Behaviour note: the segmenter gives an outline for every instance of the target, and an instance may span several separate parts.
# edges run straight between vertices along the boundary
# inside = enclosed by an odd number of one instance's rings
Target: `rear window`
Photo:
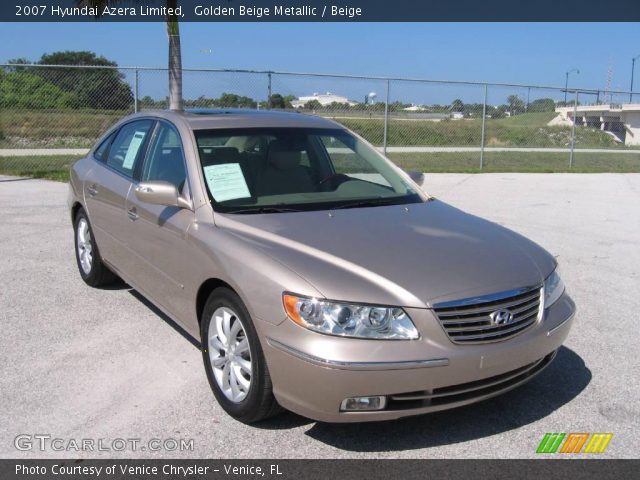
[[[95,158],[101,161],[106,161],[105,155],[108,150],[111,143],[117,132],[114,132],[106,138],[95,150],[93,154]]]
[[[151,128],[154,123],[152,120],[140,120],[124,125],[118,132],[109,149],[107,161],[107,165],[112,168],[129,177],[133,177],[133,173],[137,164],[144,152],[148,136]]]

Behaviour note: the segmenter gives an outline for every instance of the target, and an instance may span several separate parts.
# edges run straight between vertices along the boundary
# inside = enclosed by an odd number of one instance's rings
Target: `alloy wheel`
[[[251,353],[245,329],[238,315],[228,307],[219,307],[214,312],[211,318],[208,333],[209,358],[216,383],[228,399],[234,403],[238,403],[245,399],[251,387],[252,371]]]
[[[93,260],[93,255],[91,239],[91,235],[88,223],[85,218],[81,218],[78,223],[77,230],[77,253],[80,263],[82,269],[85,274],[89,275],[91,271]]]

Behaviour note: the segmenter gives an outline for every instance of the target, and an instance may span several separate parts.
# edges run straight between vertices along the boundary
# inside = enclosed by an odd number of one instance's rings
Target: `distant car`
[[[460,406],[497,395],[528,381],[550,363],[569,332],[575,308],[560,278],[555,259],[541,247],[508,229],[470,215],[426,195],[412,177],[421,182],[421,175],[404,173],[369,144],[332,120],[296,113],[221,110],[196,112],[150,112],[128,116],[110,129],[87,155],[72,167],[68,202],[74,227],[77,262],[82,279],[91,286],[101,286],[120,276],[201,342],[205,368],[213,393],[225,412],[246,423],[262,420],[285,408],[319,421],[346,422],[391,419]]]

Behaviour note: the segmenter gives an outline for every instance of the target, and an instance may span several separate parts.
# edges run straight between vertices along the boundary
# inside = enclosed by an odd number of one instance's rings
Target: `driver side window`
[[[325,147],[331,159],[335,172],[339,174],[360,174],[375,173],[376,171],[371,164],[361,157],[352,147],[347,145],[339,138],[331,136],[321,136],[321,140]]]
[[[154,135],[147,155],[141,180],[144,181],[166,181],[176,186],[180,192],[185,184],[186,174],[182,144],[178,133],[173,127],[164,122],[160,122]]]
[[[366,158],[364,158],[358,153],[357,148],[353,143],[347,144],[342,139],[335,136],[321,136],[321,140],[331,160],[335,173],[385,186],[390,188],[391,185]]]

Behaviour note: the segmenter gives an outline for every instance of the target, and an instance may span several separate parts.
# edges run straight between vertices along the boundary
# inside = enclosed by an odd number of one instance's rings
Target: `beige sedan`
[[[517,387],[545,369],[568,334],[576,307],[566,292],[553,257],[540,246],[503,227],[465,213],[425,194],[420,187],[421,175],[403,172],[360,137],[328,119],[295,113],[217,110],[195,112],[150,112],[128,116],[110,129],[87,155],[72,166],[69,199],[79,274],[88,285],[101,286],[121,277],[201,342],[205,369],[216,400],[228,413],[242,422],[257,422],[285,408],[320,421],[339,422],[383,420],[451,408],[482,400]]]

